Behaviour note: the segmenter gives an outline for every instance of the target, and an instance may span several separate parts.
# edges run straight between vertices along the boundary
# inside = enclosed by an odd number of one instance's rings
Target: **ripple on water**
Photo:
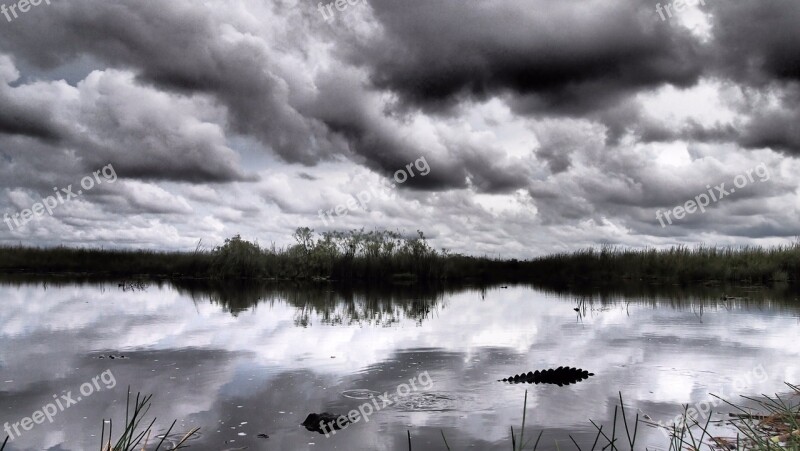
[[[183,427],[187,430],[183,431],[185,432],[171,433],[165,437],[163,432],[159,433],[155,435],[157,440],[161,440],[163,437],[163,442],[165,446],[171,446],[167,449],[174,449],[182,440],[187,443],[200,440],[203,436],[200,430],[197,431],[192,435],[184,439],[185,435],[191,430],[195,428],[191,427],[187,428]]]
[[[346,390],[341,393],[342,396],[351,399],[361,400],[365,400],[380,396],[381,393],[373,390],[363,389],[353,389],[351,390]]]
[[[412,393],[403,397],[397,398],[395,406],[398,410],[410,412],[419,411],[448,411],[457,410],[460,408],[459,404],[468,401],[462,397],[444,393],[432,392],[425,392],[423,393]]]

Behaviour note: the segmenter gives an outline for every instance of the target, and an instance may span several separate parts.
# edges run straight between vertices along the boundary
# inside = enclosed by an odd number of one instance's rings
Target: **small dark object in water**
[[[267,434],[261,433],[262,434],[258,434],[257,437],[260,438],[266,439],[270,437]]]
[[[142,281],[134,281],[130,282],[126,281],[122,281],[124,282],[118,284],[118,288],[122,288],[122,291],[133,291],[137,290],[144,291],[149,287],[149,283]]]
[[[506,289],[509,287],[505,286],[500,286],[501,289]]]
[[[572,309],[575,310],[573,311],[580,312],[580,309],[576,307],[577,308]]]
[[[500,380],[502,381],[514,384],[518,383],[541,384],[539,383],[552,384],[560,386],[577,383],[595,374],[578,368],[562,367],[556,369],[549,369],[541,371],[529,372],[526,374],[521,374]]]
[[[321,434],[329,433],[331,429],[336,430],[342,429],[337,422],[340,417],[345,419],[341,421],[346,425],[349,423],[349,419],[345,416],[332,414],[328,412],[324,412],[319,414],[313,413],[309,414],[302,424],[307,430],[314,432],[318,432]],[[322,429],[323,422],[327,432]]]

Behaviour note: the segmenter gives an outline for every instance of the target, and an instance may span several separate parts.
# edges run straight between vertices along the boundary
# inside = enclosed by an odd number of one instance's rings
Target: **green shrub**
[[[233,237],[225,240],[225,244],[214,249],[211,267],[211,276],[217,278],[235,279],[236,278],[255,278],[265,276],[263,252],[258,245],[242,239],[238,234]]]

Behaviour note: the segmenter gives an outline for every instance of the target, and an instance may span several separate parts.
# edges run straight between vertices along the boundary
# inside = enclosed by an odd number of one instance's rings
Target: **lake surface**
[[[176,418],[178,431],[202,428],[190,449],[321,450],[406,450],[410,431],[414,450],[444,450],[442,431],[452,449],[511,450],[510,427],[520,430],[525,393],[528,389],[526,439],[545,430],[538,449],[575,449],[568,435],[590,447],[595,431],[589,420],[609,426],[621,391],[628,411],[666,422],[682,410],[681,405],[713,400],[709,391],[736,401],[737,396],[787,391],[783,381],[800,382],[800,300],[787,289],[728,289],[730,294],[750,299],[721,301],[722,288],[651,287],[593,294],[591,289],[582,289],[587,301],[582,312],[574,311],[577,295],[540,290],[527,286],[446,288],[394,287],[359,289],[319,285],[208,286],[201,283],[155,283],[123,290],[116,281],[96,282],[18,281],[6,279],[0,286],[0,425],[16,423],[71,391],[73,404],[14,438],[7,450],[97,450],[103,418],[112,418],[116,436],[122,429],[127,389],[154,395],[150,416],[157,416],[161,432]],[[299,426],[309,413],[330,412],[342,414],[370,402],[369,393],[396,393],[399,386],[415,378],[416,385],[395,403],[328,437]],[[497,380],[530,370],[574,366],[595,373],[586,380],[568,386],[509,384]],[[656,429],[640,425],[637,448],[667,443]]]

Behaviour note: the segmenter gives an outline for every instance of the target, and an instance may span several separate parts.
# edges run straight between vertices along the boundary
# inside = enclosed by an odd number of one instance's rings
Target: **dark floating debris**
[[[135,281],[125,281],[118,283],[118,287],[123,291],[145,291],[149,287],[149,283],[139,280]]]
[[[575,311],[581,313],[581,310],[585,312],[587,304],[587,299],[585,296],[578,299],[576,299],[577,305],[578,306],[572,309]],[[591,299],[588,300],[591,302]]]
[[[561,366],[555,369],[549,369],[541,371],[530,372],[516,375],[511,377],[502,379],[501,381],[515,384],[519,383],[538,384],[554,384],[560,386],[577,383],[595,374],[581,369]]]
[[[110,359],[127,359],[129,358],[124,355],[112,355],[114,354],[106,356],[107,355],[101,355],[96,358],[103,359],[107,358]]]
[[[346,426],[349,422],[349,419],[345,416],[336,415],[328,412],[324,412],[319,414],[315,413],[309,414],[302,424],[306,429],[313,432],[317,432],[321,434],[330,433],[331,430],[338,430],[342,429],[336,421],[343,417],[342,423]],[[323,425],[325,429],[323,431]]]
[[[342,392],[341,391],[341,395],[346,398],[360,400],[368,400],[377,397],[381,395],[381,393],[373,390],[365,389],[350,389]]]
[[[268,435],[264,433],[261,433],[256,436],[259,438],[268,439],[269,437]]]

